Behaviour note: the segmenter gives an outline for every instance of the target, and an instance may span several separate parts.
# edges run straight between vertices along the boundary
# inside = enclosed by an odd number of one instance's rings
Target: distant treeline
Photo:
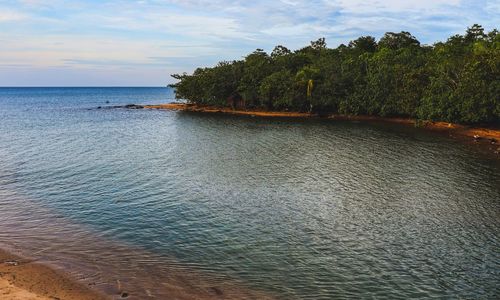
[[[431,46],[423,45],[408,32],[387,33],[377,42],[373,36],[364,36],[333,49],[327,47],[324,38],[314,41],[311,45],[296,51],[292,51],[283,46],[277,46],[269,55],[260,48],[239,61],[224,61],[211,68],[197,68],[193,74],[172,74],[179,82],[172,85],[176,90],[176,97],[193,103],[223,106],[241,103],[248,108],[260,108],[272,110],[310,111],[320,113],[333,113],[357,115],[400,116],[422,119],[464,123],[500,123],[500,34],[496,29],[486,34],[480,25],[476,24],[466,30],[465,35],[454,35],[445,42],[438,42]]]

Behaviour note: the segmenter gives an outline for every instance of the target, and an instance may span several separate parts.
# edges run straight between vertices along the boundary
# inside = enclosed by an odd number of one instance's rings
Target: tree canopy
[[[475,24],[466,30],[465,35],[454,35],[445,42],[438,42],[431,46],[423,45],[409,32],[388,32],[377,42],[373,36],[364,36],[336,48],[328,48],[325,39],[321,38],[302,49],[292,51],[281,45],[275,47],[269,55],[260,48],[238,61],[224,61],[211,68],[198,68],[191,74],[177,74],[171,75],[179,81],[171,86],[175,88],[177,98],[186,100],[192,103],[225,106],[228,98],[237,94],[244,98],[248,108],[261,108],[271,110],[311,111],[324,113],[359,114],[382,116],[401,116],[421,119],[463,123],[500,123],[500,34],[496,29],[486,33],[480,25]]]

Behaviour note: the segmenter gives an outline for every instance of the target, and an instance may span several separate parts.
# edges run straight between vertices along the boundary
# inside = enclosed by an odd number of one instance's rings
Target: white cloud
[[[28,16],[18,11],[13,10],[6,8],[4,8],[0,7],[0,22],[8,22],[19,21],[28,18]]]
[[[248,34],[242,33],[236,20],[229,18],[222,18],[184,14],[177,14],[169,12],[133,12],[127,11],[116,15],[106,14],[83,14],[76,17],[83,23],[87,20],[92,20],[104,28],[109,28],[122,30],[143,31],[149,31],[158,33],[184,35],[185,36],[209,38],[251,38]]]
[[[431,11],[442,8],[444,6],[456,6],[460,4],[461,0],[423,0],[415,1],[393,0],[323,0],[327,5],[340,8],[342,11],[347,12],[359,13],[387,11]]]
[[[169,73],[192,70],[196,65],[210,65],[219,60],[238,59],[256,48],[270,50],[278,43],[294,49],[307,45],[310,41],[324,36],[331,47],[363,35],[373,35],[379,38],[386,31],[408,30],[423,42],[428,43],[446,39],[450,35],[464,32],[466,27],[478,22],[489,30],[500,23],[499,0],[318,0],[303,1],[297,0],[234,0],[148,0],[134,1],[114,0],[92,1],[76,0],[72,1],[56,0],[9,0],[0,6],[0,65],[15,67],[51,68],[112,70],[127,69],[130,75],[134,70],[142,79],[144,71],[157,74],[159,68],[164,68],[167,79]]]
[[[201,51],[207,55],[216,53],[217,50],[205,45],[192,45],[180,44],[174,41],[150,42],[143,41],[139,42],[127,39],[114,39],[91,37],[55,35],[40,37],[33,37],[28,39],[7,35],[4,39],[10,41],[0,49],[0,64],[8,64],[29,65],[39,67],[60,67],[68,65],[83,67],[93,66],[120,67],[127,67],[140,65],[154,67],[169,65],[167,59],[189,58],[196,57]],[[153,57],[164,57],[163,61],[154,60]]]

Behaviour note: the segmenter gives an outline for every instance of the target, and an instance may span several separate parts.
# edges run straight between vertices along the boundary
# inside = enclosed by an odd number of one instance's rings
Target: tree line
[[[276,46],[270,54],[258,49],[241,60],[219,62],[216,66],[209,68],[198,68],[190,75],[185,73],[172,75],[178,82],[169,86],[175,88],[176,98],[186,100],[191,103],[221,106],[227,106],[227,99],[238,97],[245,99],[245,107],[274,110],[309,111],[317,113],[334,113],[352,115],[370,115],[388,117],[409,117],[418,119],[465,123],[500,123],[500,33],[495,29],[486,33],[482,26],[475,24],[467,29],[464,35],[453,35],[444,42],[438,42],[432,45],[423,45],[409,32],[388,32],[377,42],[373,36],[362,36],[346,44],[342,44],[336,48],[328,48],[324,38],[314,41],[308,46],[293,52],[282,45]]]

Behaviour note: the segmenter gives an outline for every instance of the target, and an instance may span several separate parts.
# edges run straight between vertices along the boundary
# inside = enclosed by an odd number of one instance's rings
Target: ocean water
[[[0,88],[0,245],[62,268],[98,289],[117,295],[124,288],[136,299],[167,298],[174,284],[189,298],[221,297],[301,299],[364,298],[499,298],[500,292],[500,163],[468,145],[442,135],[412,128],[341,121],[272,119],[152,110],[96,109],[100,106],[173,102],[173,90],[166,88]]]

